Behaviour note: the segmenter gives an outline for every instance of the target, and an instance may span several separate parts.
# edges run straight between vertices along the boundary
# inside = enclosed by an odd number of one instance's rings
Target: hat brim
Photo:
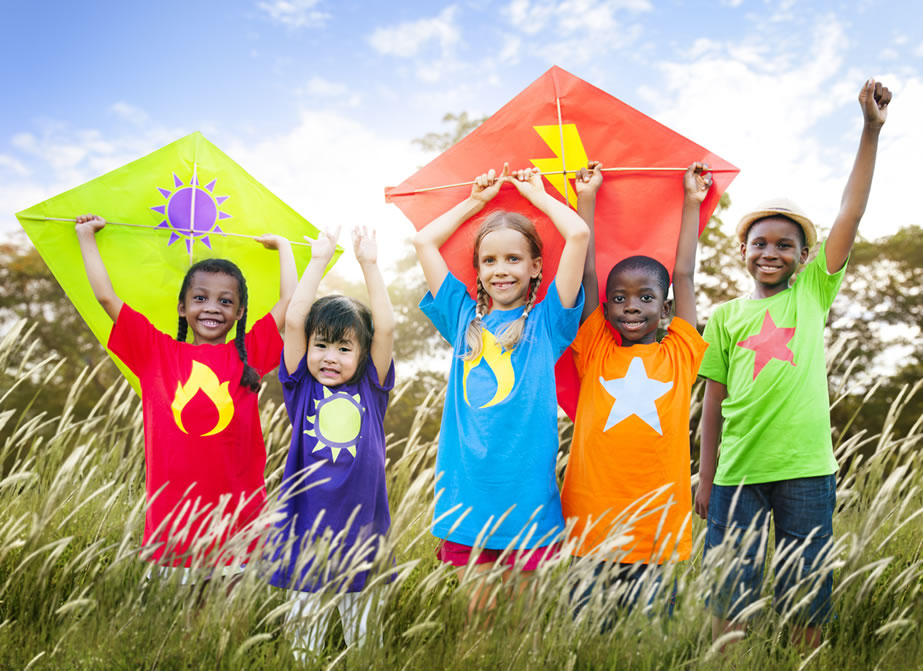
[[[781,216],[790,219],[796,223],[802,228],[805,238],[805,244],[809,249],[813,248],[817,241],[817,236],[816,229],[812,221],[802,214],[783,208],[774,208],[772,209],[763,209],[754,211],[747,214],[741,219],[737,226],[737,235],[740,242],[745,243],[750,226],[755,222],[764,218],[776,216]]]

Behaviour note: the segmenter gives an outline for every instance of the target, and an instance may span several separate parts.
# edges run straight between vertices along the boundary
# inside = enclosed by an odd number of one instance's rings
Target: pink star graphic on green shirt
[[[737,345],[755,352],[753,380],[755,380],[764,367],[773,359],[790,362],[795,367],[793,352],[788,346],[795,333],[795,328],[777,328],[767,308],[760,332],[737,343]]]

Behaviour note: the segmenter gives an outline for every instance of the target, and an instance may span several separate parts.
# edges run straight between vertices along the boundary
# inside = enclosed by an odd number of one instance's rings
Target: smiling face
[[[788,288],[790,279],[801,264],[806,262],[810,250],[803,244],[803,231],[796,223],[786,217],[774,216],[758,220],[749,229],[746,242],[741,244],[740,250],[748,271],[755,280],[755,296],[760,298],[774,295]]]
[[[622,346],[631,346],[635,344],[650,344],[656,342],[656,333],[661,320],[668,316],[670,306],[660,282],[656,275],[646,268],[628,267],[611,273],[607,283],[604,313],[607,320],[618,332],[622,340]]]
[[[499,228],[484,235],[480,242],[477,253],[477,267],[478,277],[493,302],[492,308],[507,310],[524,305],[528,295],[531,280],[539,275],[542,265],[542,258],[533,258],[528,239],[520,232],[510,228]]]
[[[233,277],[224,273],[198,271],[193,274],[183,298],[178,307],[179,316],[184,317],[193,333],[193,344],[225,344],[227,334],[242,316],[244,310],[240,300],[238,281]]]
[[[335,342],[327,341],[315,331],[310,336],[307,349],[307,366],[310,373],[317,381],[326,386],[336,386],[349,382],[355,376],[360,360],[360,349],[356,336],[352,330],[344,333],[341,339]]]

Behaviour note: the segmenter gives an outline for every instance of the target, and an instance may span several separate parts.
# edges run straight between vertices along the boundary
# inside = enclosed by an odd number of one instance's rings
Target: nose
[[[630,300],[626,302],[624,310],[627,313],[636,313],[640,312],[640,305],[634,300]]]

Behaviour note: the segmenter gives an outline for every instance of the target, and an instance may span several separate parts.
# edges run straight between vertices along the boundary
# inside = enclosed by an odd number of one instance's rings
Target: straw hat
[[[758,205],[756,209],[744,215],[737,226],[737,234],[740,241],[745,243],[748,231],[751,225],[756,221],[763,218],[778,215],[788,218],[800,225],[804,233],[806,246],[811,250],[817,241],[817,233],[814,225],[799,206],[787,198],[773,198]]]

